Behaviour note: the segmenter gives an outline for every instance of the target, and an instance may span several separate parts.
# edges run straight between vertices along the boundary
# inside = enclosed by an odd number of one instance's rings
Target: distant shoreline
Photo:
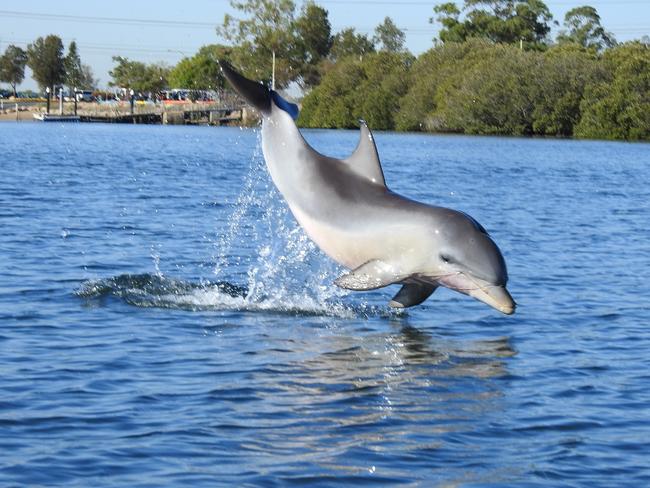
[[[592,140],[597,141],[620,142],[650,143],[646,140],[604,139],[598,139],[562,136],[516,135],[495,135],[447,132],[415,131],[405,131],[391,130],[387,132],[410,134],[437,135],[469,136],[478,137],[508,137],[531,139],[565,140],[572,141],[577,141]],[[20,107],[18,113],[18,117],[16,117],[15,109],[11,109],[9,103],[5,103],[5,109],[0,111],[0,123],[5,122],[41,122],[34,118],[34,114],[45,112],[44,106],[35,105],[28,107]],[[233,120],[221,125],[240,127],[256,127],[258,124],[251,118],[247,118],[248,122],[243,122],[233,123]],[[204,123],[177,123],[172,122],[165,124],[158,123],[154,124],[140,123],[134,124],[130,123],[125,125],[185,125],[190,126],[195,125],[205,126],[210,124]],[[65,102],[63,113],[69,115],[73,113],[72,103]],[[299,126],[300,129],[327,130],[345,130],[347,129],[306,127]],[[56,107],[52,106],[50,111],[53,115],[58,113],[58,104]],[[84,113],[79,103],[79,112]],[[381,130],[374,130],[373,132],[386,132]],[[100,121],[92,121],[95,123]]]
[[[151,102],[145,103],[139,101],[132,105],[127,101],[123,101],[107,103],[83,102],[64,102],[61,111],[62,115],[78,115],[82,122],[96,122],[142,124],[187,125],[236,125],[251,126],[257,119],[257,114],[239,102],[226,100],[217,102],[155,103]],[[4,102],[0,107],[0,121],[34,121],[34,115],[46,113],[46,103],[32,100],[21,102],[10,100]],[[51,102],[49,113],[55,115],[60,113],[59,102]]]

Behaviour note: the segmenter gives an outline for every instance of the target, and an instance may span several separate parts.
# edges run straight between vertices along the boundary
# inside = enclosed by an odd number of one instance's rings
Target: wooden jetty
[[[34,119],[39,120],[45,122],[80,122],[80,116],[74,115],[66,115],[46,113],[35,113],[33,115]]]
[[[32,115],[36,120],[52,122],[66,122],[70,121],[133,124],[205,125],[224,125],[236,123],[248,124],[257,118],[256,114],[236,96],[232,94],[228,94],[215,101],[203,101],[193,102],[189,101],[139,102],[132,104],[127,101],[104,103],[91,102],[74,104],[61,102],[58,114],[39,112]]]
[[[117,123],[140,124],[158,124],[162,123],[162,116],[158,113],[137,113],[131,114],[109,113],[104,114],[92,114],[88,115],[84,114],[79,116],[81,122]]]
[[[231,107],[215,108],[192,107],[171,110],[161,109],[150,111],[136,111],[132,114],[114,111],[108,112],[81,113],[80,120],[84,122],[121,123],[138,124],[159,124],[182,125],[222,125],[230,123],[243,121],[247,116],[245,107]]]
[[[204,102],[146,103],[136,103],[134,107],[125,102],[110,104],[88,104],[77,111],[81,122],[127,123],[132,124],[159,124],[182,125],[223,125],[233,123],[244,123],[255,115],[249,110],[239,98],[229,97],[218,101]]]

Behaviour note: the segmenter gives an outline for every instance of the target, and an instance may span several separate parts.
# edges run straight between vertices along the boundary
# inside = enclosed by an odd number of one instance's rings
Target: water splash
[[[261,185],[262,175],[265,170],[263,158],[260,150],[261,146],[258,135],[258,143],[255,147],[255,152],[251,158],[247,174],[244,180],[244,185],[235,202],[233,211],[228,220],[229,224],[228,228],[220,234],[216,243],[217,251],[215,258],[216,263],[214,271],[214,274],[218,276],[225,272],[233,265],[239,265],[244,264],[239,256],[234,263],[228,261],[228,255],[235,245],[241,240],[239,234],[245,227],[245,219],[258,204],[257,190]],[[246,262],[250,261],[249,257]]]
[[[194,283],[164,276],[160,267],[160,252],[154,245],[150,250],[155,269],[153,274],[120,275],[112,278],[87,281],[77,291],[77,295],[86,298],[118,297],[135,306],[211,310],[275,311],[282,313],[334,316],[347,318],[374,315],[392,315],[383,307],[376,307],[350,299],[347,292],[332,284],[341,271],[339,267],[320,253],[296,222],[283,199],[270,180],[261,152],[261,135],[258,133],[258,143],[251,159],[242,190],[236,199],[226,229],[219,229],[218,237],[214,240],[213,275],[210,279]]]
[[[266,311],[295,315],[319,315],[351,318],[366,313],[374,313],[372,308],[330,305],[326,306],[320,303],[307,301],[295,302],[279,302],[271,298],[257,301],[248,298],[249,291],[247,287],[221,281],[213,282],[193,282],[171,278],[152,273],[125,274],[110,278],[85,281],[76,292],[77,296],[90,300],[101,300],[111,297],[116,297],[131,305],[147,308],[151,307],[190,310],[194,311],[207,310]]]
[[[217,243],[217,263],[214,273],[218,280],[230,280],[230,270],[242,264],[240,259],[228,264],[227,257],[232,255],[232,248],[245,248],[247,243],[254,243],[246,263],[246,276],[248,293],[245,298],[249,304],[266,304],[281,310],[320,310],[325,314],[348,315],[352,311],[341,299],[349,294],[331,284],[340,272],[337,266],[321,254],[292,217],[284,200],[270,180],[261,152],[261,134],[258,132],[258,143],[236,205],[228,227]],[[248,225],[254,221],[258,225]]]
[[[166,277],[158,273],[146,273],[142,274],[125,274],[106,279],[92,280],[85,281],[75,293],[79,296],[85,298],[101,298],[109,296],[116,296],[133,305],[144,307],[205,309],[212,308],[220,304],[224,305],[227,297],[231,299],[242,298],[247,294],[248,289],[227,282],[197,283]]]

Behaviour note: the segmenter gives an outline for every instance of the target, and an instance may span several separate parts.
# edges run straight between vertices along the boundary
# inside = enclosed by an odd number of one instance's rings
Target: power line
[[[317,3],[330,4],[345,4],[368,5],[419,6],[427,6],[432,8],[437,4],[443,3],[440,1],[429,1],[409,0],[405,1],[389,0],[318,0]],[[599,1],[590,0],[588,4],[593,4],[592,6],[596,7],[608,5],[633,4],[646,4],[648,0],[610,0],[598,2]],[[581,0],[551,0],[544,2],[548,5],[581,5],[585,2]]]
[[[50,21],[55,20],[65,21],[131,25],[140,26],[158,26],[182,28],[194,28],[199,27],[215,29],[216,23],[203,22],[150,19],[107,17],[87,16],[56,14],[13,11],[0,10],[0,15],[16,18],[24,18],[34,20],[46,20]]]
[[[149,19],[136,19],[82,16],[55,14],[34,13],[13,11],[0,10],[0,14],[12,17],[42,20],[65,20],[79,22],[88,22],[112,24],[120,24],[140,26],[145,25],[156,26],[190,28],[200,27],[213,29],[216,27],[216,23],[185,21],[172,21]],[[437,33],[436,29],[424,27],[401,27],[401,29],[410,34]],[[650,28],[641,26],[627,26],[619,28],[609,28],[609,30],[620,32],[644,32],[650,29]],[[356,27],[355,30],[362,33],[374,32],[374,27]],[[353,0],[353,3],[383,3],[382,0],[374,0],[370,1],[364,0]],[[343,0],[320,0],[324,3],[347,3]],[[332,26],[337,30],[346,28],[348,26]],[[641,3],[634,0],[627,0],[630,3]]]
[[[95,43],[81,43],[77,42],[77,46],[83,53],[98,54],[110,54],[114,55],[125,54],[145,54],[163,56],[178,54],[189,57],[198,51],[200,47],[171,47],[167,48],[163,47],[101,44]],[[607,29],[614,34],[624,34],[641,35],[650,33],[650,29],[640,27],[634,28]],[[432,29],[428,30],[424,29],[405,29],[407,34],[421,36],[434,36],[438,34],[438,30]],[[13,44],[23,46],[29,45],[32,41],[25,40],[7,39],[2,39],[3,44]],[[68,42],[76,39],[62,38],[63,41]],[[372,32],[371,29],[366,32]]]
[[[77,43],[78,48],[84,52],[104,53],[108,51],[113,53],[126,52],[153,54],[179,54],[189,56],[198,51],[200,47],[183,47],[179,49],[178,47],[168,48],[156,46],[144,46],[136,47],[128,45],[116,45],[93,43]],[[26,46],[32,42],[27,40],[7,39],[1,39],[4,44],[12,44]],[[66,42],[76,40],[68,38],[61,38]]]
[[[0,10],[0,14],[6,17],[53,21],[53,20],[90,23],[116,24],[140,26],[152,26],[176,28],[203,28],[216,29],[217,22],[171,20],[118,17],[89,16],[32,12],[8,10]],[[401,6],[406,5],[414,6],[418,5],[434,7],[435,3],[431,0],[408,0],[404,1],[386,0],[319,0],[320,3],[329,4],[387,5]],[[609,0],[597,3],[605,5],[636,4],[645,4],[648,0],[619,0],[613,1]],[[552,5],[571,5],[581,3],[580,1],[552,0],[545,3]]]
[[[152,26],[170,28],[206,28],[215,29],[216,24],[211,22],[187,21],[134,18],[71,15],[16,11],[10,10],[0,10],[0,15],[8,17],[36,20],[54,20],[89,23],[116,24],[135,26]],[[83,43],[79,46],[85,51],[98,52],[112,51],[153,54],[168,54],[172,52],[178,52],[177,48],[148,47],[111,45],[91,43]],[[378,5],[398,4],[397,2],[388,0],[320,0],[321,3],[343,4],[348,3]],[[650,31],[649,27],[628,25],[624,27],[608,27],[608,30],[616,34],[644,34]],[[436,28],[424,26],[416,27],[401,27],[406,34],[418,36],[422,35],[431,36],[436,35],[440,30]],[[399,3],[403,5],[432,5],[432,1],[409,0]],[[638,0],[620,0],[615,2],[606,1],[601,3],[610,3],[614,4],[629,3],[633,4],[646,2]],[[374,27],[356,27],[356,31],[362,33],[374,33]],[[559,0],[547,2],[547,3],[558,4],[581,3]],[[2,39],[6,43],[28,44],[28,41],[13,41]],[[185,47],[182,51],[195,52],[198,48],[186,49]],[[336,31],[346,27],[333,26]]]

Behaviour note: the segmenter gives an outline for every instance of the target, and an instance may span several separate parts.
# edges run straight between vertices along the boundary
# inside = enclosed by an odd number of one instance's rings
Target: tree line
[[[159,63],[147,64],[121,57],[114,57],[115,67],[110,73],[114,86],[129,86],[139,91],[154,91],[169,87],[203,90],[224,88],[225,82],[216,61],[220,59],[227,59],[235,65],[248,77],[270,84],[274,81],[276,89],[283,89],[296,82],[306,93],[320,83],[322,77],[339,61],[351,56],[362,56],[376,51],[378,46],[397,52],[404,51],[405,36],[388,16],[375,30],[375,35],[371,37],[358,33],[352,27],[333,34],[327,11],[313,2],[305,2],[299,11],[292,0],[246,0],[230,2],[234,9],[242,14],[242,19],[227,14],[216,32],[229,44],[214,44],[203,46],[192,56],[185,56],[175,67],[166,67]]]
[[[640,42],[629,42],[608,49],[601,54],[576,44],[557,45],[542,52],[521,50],[514,46],[490,43],[482,39],[471,39],[463,43],[447,42],[428,51],[417,58],[403,54],[379,53],[359,59],[349,58],[339,63],[304,100],[299,122],[306,127],[353,128],[359,118],[365,118],[371,127],[384,130],[448,132],[476,134],[574,136],[591,138],[650,139],[650,46]]]
[[[351,128],[363,117],[374,129],[492,134],[570,136],[625,139],[650,139],[650,38],[619,44],[604,27],[596,9],[588,5],[570,9],[559,26],[542,0],[465,0],[461,3],[449,2],[435,5],[429,22],[440,27],[431,49],[416,57],[405,48],[405,33],[388,17],[368,36],[348,27],[333,33],[327,10],[310,0],[299,9],[292,0],[230,0],[235,15],[226,15],[216,31],[227,43],[206,45],[174,66],[158,63],[145,63],[116,55],[109,85],[151,94],[170,87],[194,90],[220,90],[225,84],[215,60],[227,58],[249,77],[281,88],[298,85],[304,93],[299,124],[305,127]],[[26,51],[11,45],[0,59],[0,82],[21,83],[25,64],[30,66],[41,88],[62,83],[83,88],[94,83],[91,70],[80,62],[75,43],[71,43],[66,56],[58,36],[47,36],[29,45]],[[554,39],[550,38],[553,25],[561,27]]]
[[[43,91],[48,87],[53,94],[56,86],[67,85],[71,91],[75,89],[93,89],[96,84],[91,68],[87,65],[82,63],[75,40],[69,44],[67,53],[64,52],[64,46],[61,38],[55,35],[49,35],[45,37],[40,37],[28,45],[26,51],[17,45],[9,45],[0,57],[0,81],[10,83],[14,96],[18,96],[16,88],[25,78],[25,66],[29,66],[32,71],[32,76]]]
[[[619,44],[602,26],[596,8],[585,6],[572,9],[566,13],[563,26],[555,40],[550,39],[552,15],[542,0],[492,1],[466,0],[462,9],[452,2],[436,6],[431,22],[441,24],[439,37],[431,49],[416,58],[407,52],[394,52],[384,49],[361,56],[351,56],[339,61],[305,97],[299,122],[304,127],[350,128],[358,126],[357,120],[362,117],[375,129],[393,130],[447,132],[471,134],[532,135],[639,140],[650,139],[650,39]]]

